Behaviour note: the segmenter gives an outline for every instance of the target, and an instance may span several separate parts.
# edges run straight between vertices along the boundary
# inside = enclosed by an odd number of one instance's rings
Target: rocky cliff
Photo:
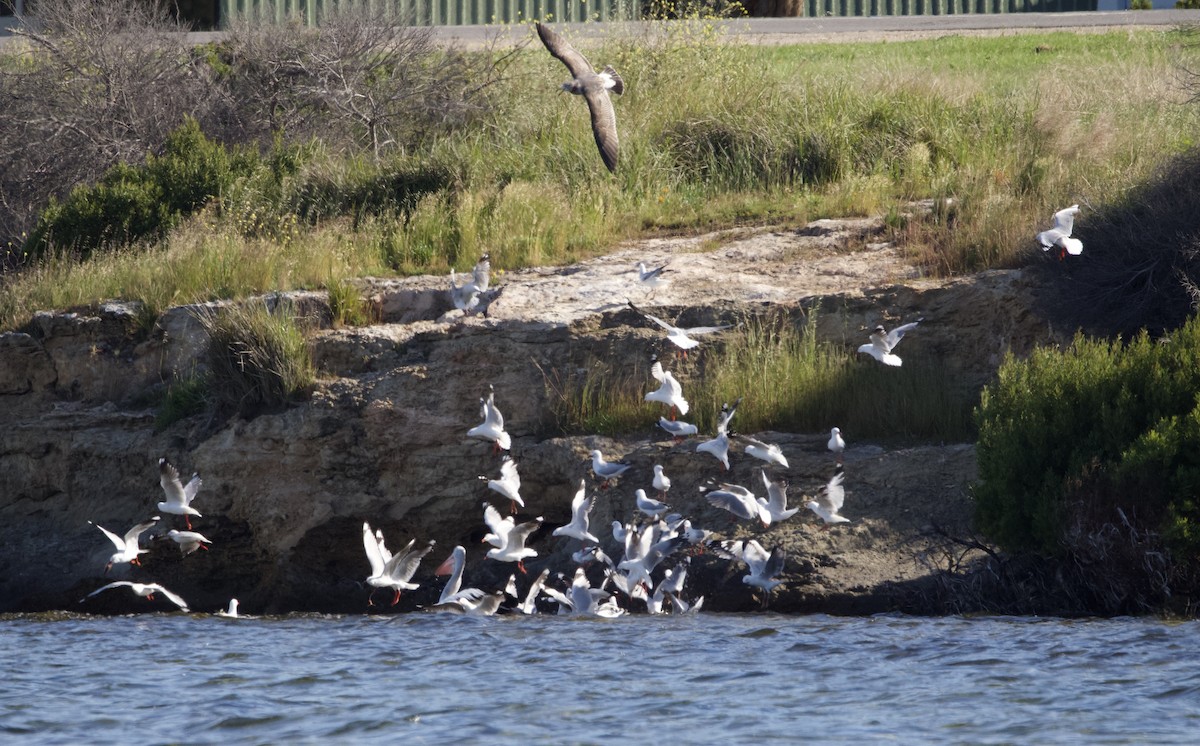
[[[319,322],[310,342],[321,379],[308,401],[248,419],[199,415],[157,430],[154,413],[166,383],[204,366],[203,307],[176,307],[155,320],[119,301],[73,312],[40,313],[25,330],[0,334],[0,611],[60,609],[112,612],[133,610],[132,597],[107,593],[80,604],[83,595],[112,579],[154,580],[184,596],[196,610],[213,611],[236,595],[247,612],[366,611],[368,567],[360,538],[364,520],[383,530],[393,548],[414,537],[438,542],[417,577],[425,584],[402,598],[397,611],[432,602],[441,586],[431,570],[457,543],[468,547],[467,579],[482,587],[500,586],[513,567],[483,559],[481,505],[489,497],[480,475],[496,476],[499,464],[490,444],[465,437],[479,421],[479,396],[492,384],[522,472],[523,517],[545,516],[545,527],[531,542],[540,554],[526,566],[571,572],[574,543],[550,536],[551,527],[567,522],[575,484],[590,473],[591,448],[635,464],[613,489],[599,490],[592,523],[607,544],[609,521],[631,517],[635,487],[649,487],[653,463],[662,463],[674,482],[668,502],[698,523],[730,538],[754,536],[787,549],[786,583],[770,601],[774,610],[854,613],[890,610],[935,611],[929,589],[938,542],[930,527],[966,531],[971,518],[967,487],[974,476],[973,446],[964,444],[902,448],[852,441],[845,454],[848,524],[823,531],[809,511],[767,530],[737,524],[705,502],[698,486],[712,477],[750,485],[758,462],[735,450],[729,474],[691,442],[675,443],[658,431],[616,441],[596,436],[555,437],[542,371],[569,371],[598,356],[633,360],[661,347],[661,335],[625,306],[628,298],[690,326],[775,308],[789,311],[821,303],[820,336],[856,347],[876,324],[926,317],[921,333],[905,338],[906,355],[935,358],[973,387],[988,381],[1006,351],[1058,340],[1049,323],[1035,312],[1038,287],[1022,271],[994,271],[955,280],[923,280],[885,240],[880,220],[819,221],[797,231],[746,230],[701,237],[653,239],[577,265],[507,272],[483,315],[464,317],[450,305],[444,276],[360,281],[379,323],[334,330],[321,293],[288,294],[289,308]],[[153,538],[142,567],[103,568],[113,548],[89,520],[120,533],[157,512],[159,456],[203,477],[194,527],[212,540],[212,550],[183,557],[171,541]],[[813,493],[828,480],[833,464],[824,433],[764,433],[784,448],[791,501]],[[703,554],[694,559],[690,595],[707,594],[709,609],[745,609],[759,606],[728,561]],[[674,282],[650,295],[637,286],[634,264],[669,261]],[[155,535],[182,526],[182,517],[163,514]]]

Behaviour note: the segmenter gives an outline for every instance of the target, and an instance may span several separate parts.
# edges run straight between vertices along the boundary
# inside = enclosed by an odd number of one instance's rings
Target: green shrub
[[[156,417],[156,427],[160,430],[176,422],[204,411],[209,401],[209,379],[203,375],[193,375],[188,377],[175,379],[169,384]]]
[[[143,165],[118,164],[109,170],[96,185],[76,187],[63,202],[52,200],[40,216],[25,249],[36,257],[42,255],[51,244],[72,249],[83,257],[104,246],[115,247],[138,241],[158,239],[185,217],[219,196],[240,176],[250,173],[258,165],[258,157],[250,151],[239,150],[231,153],[221,144],[206,138],[195,120],[190,119],[169,136],[161,155],[148,155]]]
[[[273,313],[263,303],[244,306],[232,306],[203,319],[209,335],[208,356],[211,395],[220,410],[251,416],[262,411],[281,408],[309,390],[315,378],[310,352],[304,334],[290,315],[286,306],[277,307]]]
[[[1000,369],[997,382],[985,389],[977,415],[979,430],[979,481],[975,487],[978,528],[1004,548],[1054,554],[1074,551],[1080,537],[1097,536],[1103,526],[1123,526],[1162,535],[1177,560],[1194,560],[1200,547],[1198,496],[1200,492],[1200,320],[1194,319],[1162,343],[1143,333],[1128,343],[1091,340],[1079,335],[1068,349],[1038,349],[1026,360],[1008,359]]]

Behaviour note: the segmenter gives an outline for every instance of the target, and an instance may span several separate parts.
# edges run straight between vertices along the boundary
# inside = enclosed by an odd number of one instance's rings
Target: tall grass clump
[[[1170,558],[1169,573],[1195,570],[1200,556],[1200,373],[1200,320],[1193,319],[1165,340],[1155,340],[1143,332],[1127,342],[1095,340],[1080,336],[1066,349],[1042,348],[1025,360],[1008,359],[1000,369],[997,381],[984,390],[977,417],[979,430],[979,481],[974,488],[979,529],[1003,548],[1122,565],[1121,572],[1147,573],[1150,553]]]
[[[860,438],[960,441],[971,436],[972,392],[955,383],[952,375],[939,366],[907,362],[901,369],[886,368],[840,345],[819,340],[816,331],[816,310],[798,321],[783,313],[745,319],[737,331],[707,343],[689,360],[663,361],[679,381],[692,409],[684,419],[697,425],[702,433],[714,433],[717,416],[723,404],[741,399],[733,429],[749,433],[769,430],[794,431],[825,431],[836,425]],[[619,434],[649,429],[665,411],[660,405],[644,401],[644,395],[655,386],[647,364],[615,367],[593,357],[571,375],[547,375],[547,391],[560,428],[568,432]]]
[[[249,416],[265,411],[279,409],[308,392],[316,379],[308,344],[300,327],[283,306],[271,311],[262,303],[230,306],[202,319],[209,336],[207,359],[209,368],[209,391],[218,410]]]

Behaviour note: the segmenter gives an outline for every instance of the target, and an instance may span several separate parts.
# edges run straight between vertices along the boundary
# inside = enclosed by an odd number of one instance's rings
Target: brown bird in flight
[[[571,81],[562,84],[563,91],[584,96],[589,108],[594,137],[602,159],[609,171],[615,173],[618,159],[618,138],[615,113],[609,91],[619,94],[623,94],[624,84],[620,76],[610,65],[597,73],[584,56],[577,51],[562,37],[545,25],[537,22],[536,30],[543,43],[551,54],[562,62],[574,77]]]

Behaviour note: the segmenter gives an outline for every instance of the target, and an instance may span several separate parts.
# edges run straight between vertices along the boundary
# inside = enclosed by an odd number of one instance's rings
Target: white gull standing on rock
[[[664,498],[667,492],[671,487],[671,480],[664,474],[662,465],[655,464],[653,468],[654,472],[654,476],[652,481],[652,485],[658,492],[660,498]]]
[[[891,353],[907,332],[913,330],[923,319],[918,320],[895,328],[888,333],[882,325],[877,325],[874,331],[870,336],[870,342],[862,345],[858,348],[858,352],[869,354],[877,360],[887,365],[897,367],[902,366],[902,359]]]
[[[635,492],[635,504],[638,510],[651,518],[656,518],[669,509],[668,505],[664,503],[647,496],[644,490],[639,488]]]
[[[597,478],[601,479],[604,486],[611,480],[620,476],[631,467],[631,464],[624,462],[606,462],[600,450],[596,449],[591,451],[592,469]]]
[[[844,450],[846,445],[839,427],[833,427],[831,430],[830,438],[827,444],[828,449],[836,455],[838,465],[842,464]]]
[[[658,423],[659,427],[664,430],[676,439],[681,439],[690,435],[694,435],[698,433],[698,429],[695,425],[678,420],[672,421],[660,416]]]
[[[123,537],[118,536],[104,527],[89,521],[90,524],[95,526],[105,534],[118,550],[111,555],[105,568],[106,575],[114,564],[121,564],[128,563],[140,566],[139,555],[148,551],[139,547],[139,536],[147,530],[153,527],[160,518],[156,516],[146,521],[138,524],[127,531]]]

